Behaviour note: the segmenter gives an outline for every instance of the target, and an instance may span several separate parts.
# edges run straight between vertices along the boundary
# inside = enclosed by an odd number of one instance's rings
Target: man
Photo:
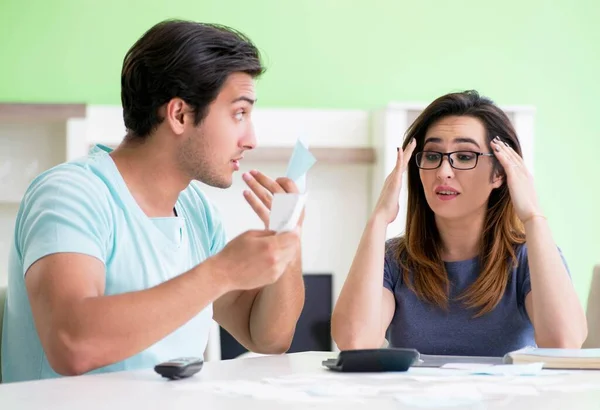
[[[227,244],[221,219],[194,181],[222,188],[229,187],[245,151],[256,147],[251,115],[255,98],[254,79],[264,71],[256,48],[245,36],[224,27],[181,21],[165,21],[153,27],[136,42],[125,57],[121,77],[123,114],[128,135],[114,151],[97,145],[87,157],[55,167],[35,179],[25,195],[18,213],[10,259],[8,292],[3,344],[3,375],[6,382],[99,372],[147,368],[174,357],[203,355],[212,317],[250,351],[262,353],[283,353],[289,348],[304,301],[300,257],[299,226],[296,231],[277,235],[269,231],[248,231]],[[267,227],[272,193],[298,191],[293,183],[285,178],[274,181],[257,171],[243,176],[250,189],[243,195]]]

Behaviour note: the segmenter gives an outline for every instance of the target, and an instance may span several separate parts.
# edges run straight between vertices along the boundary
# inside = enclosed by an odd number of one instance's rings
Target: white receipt
[[[306,194],[278,193],[274,194],[272,203],[269,224],[269,229],[278,233],[291,231],[294,230],[298,223],[302,213],[306,200]]]

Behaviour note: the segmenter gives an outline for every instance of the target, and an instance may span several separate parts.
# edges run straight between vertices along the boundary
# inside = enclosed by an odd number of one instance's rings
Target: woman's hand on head
[[[399,197],[402,184],[403,175],[408,166],[414,150],[416,146],[416,142],[413,138],[409,143],[404,150],[398,149],[396,165],[386,179],[374,211],[374,214],[384,219],[387,224],[393,222],[397,217],[399,210]]]
[[[533,177],[527,168],[522,157],[517,154],[508,144],[496,137],[491,143],[494,154],[504,169],[506,177],[506,181],[516,213],[520,220],[524,222],[537,215],[541,215],[534,185]]]

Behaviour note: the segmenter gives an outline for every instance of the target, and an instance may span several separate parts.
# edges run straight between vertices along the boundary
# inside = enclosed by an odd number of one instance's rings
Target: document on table
[[[387,400],[396,401],[415,406],[426,407],[445,405],[466,406],[479,403],[481,405],[496,400],[538,395],[546,391],[583,391],[600,389],[600,385],[590,383],[583,385],[568,384],[568,379],[562,378],[563,372],[545,371],[538,375],[523,376],[532,373],[532,369],[523,369],[510,375],[499,372],[492,375],[479,373],[482,369],[478,365],[476,369],[451,369],[415,368],[405,372],[392,373],[334,374],[327,372],[304,373],[274,377],[269,377],[254,381],[241,380],[237,381],[200,382],[182,383],[176,387],[187,390],[200,390],[205,394],[216,394],[228,397],[250,397],[256,399],[283,402],[311,402],[311,403],[355,401],[363,402]],[[488,370],[497,366],[488,366]]]
[[[469,372],[470,374],[479,375],[491,375],[514,376],[531,376],[540,374],[544,364],[540,362],[538,363],[534,363],[518,365],[493,365],[482,363],[452,363],[444,365],[440,368],[447,369],[464,370]]]

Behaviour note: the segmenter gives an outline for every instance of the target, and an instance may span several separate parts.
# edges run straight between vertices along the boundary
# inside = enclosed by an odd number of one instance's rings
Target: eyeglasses
[[[458,151],[445,153],[434,151],[423,151],[417,153],[415,157],[418,168],[428,170],[436,169],[441,166],[444,157],[447,156],[450,164],[452,168],[462,170],[468,170],[476,167],[480,156],[488,156],[492,157],[495,155],[491,153],[485,153],[470,151]]]

